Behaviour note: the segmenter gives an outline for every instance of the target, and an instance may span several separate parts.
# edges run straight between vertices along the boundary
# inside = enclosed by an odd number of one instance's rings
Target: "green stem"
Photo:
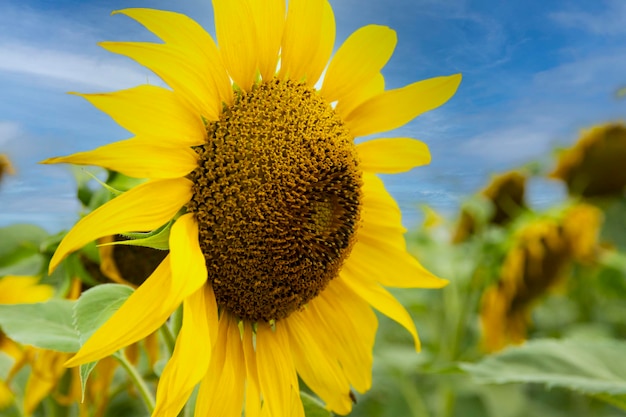
[[[412,417],[430,417],[430,414],[425,404],[421,394],[412,380],[404,374],[399,374],[398,378],[400,382],[398,386],[409,408]]]
[[[123,352],[120,352],[114,356],[120,363],[126,371],[138,390],[148,410],[151,414],[154,410],[155,406],[155,399],[152,393],[142,376],[138,372],[134,366],[129,362],[127,358]]]
[[[161,334],[162,334],[169,352],[171,357],[173,353],[175,346],[175,337],[171,330],[168,326],[166,322],[165,324],[160,327]]]

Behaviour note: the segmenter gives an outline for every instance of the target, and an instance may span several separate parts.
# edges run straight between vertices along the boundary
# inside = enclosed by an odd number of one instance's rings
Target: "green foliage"
[[[41,252],[41,247],[48,237],[48,233],[43,229],[37,226],[29,224],[17,224],[0,228],[0,270],[0,276],[9,275],[30,275],[39,274],[46,266],[46,259]]]
[[[571,339],[569,340],[536,340],[527,342],[524,346],[510,348],[498,354],[489,356],[475,364],[464,363],[459,366],[471,374],[477,382],[485,384],[522,383],[539,383],[550,387],[562,387],[589,395],[598,395],[616,403],[623,400],[622,396],[626,395],[626,362],[622,359],[626,350],[626,342],[611,340],[594,341]]]
[[[0,328],[10,339],[23,344],[63,352],[76,352],[79,347],[79,339],[72,322],[72,310],[74,302],[68,300],[52,299],[44,303],[0,305]]]
[[[306,417],[331,417],[332,413],[325,409],[322,403],[320,403],[317,399],[310,395],[305,392],[301,392],[300,395],[303,405]]]
[[[79,340],[80,346],[84,345],[91,335],[103,325],[119,308],[130,295],[134,291],[129,287],[124,285],[114,284],[103,284],[84,292],[76,302],[73,309],[74,325],[79,336]],[[92,362],[80,366],[80,374],[83,397],[88,379],[97,362]]]

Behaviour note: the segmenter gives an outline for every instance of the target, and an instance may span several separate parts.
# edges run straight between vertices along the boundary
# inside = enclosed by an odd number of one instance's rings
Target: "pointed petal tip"
[[[80,360],[80,357],[76,354],[65,362],[63,365],[64,367],[68,368],[72,368],[84,364],[85,362]]]

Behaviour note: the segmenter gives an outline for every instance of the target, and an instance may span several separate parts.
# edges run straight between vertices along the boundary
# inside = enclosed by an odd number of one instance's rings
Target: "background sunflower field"
[[[585,129],[573,147],[556,151],[549,163],[534,162],[497,175],[473,196],[468,196],[455,219],[446,219],[425,205],[423,226],[407,232],[408,249],[428,268],[451,283],[441,291],[393,291],[418,324],[423,351],[416,355],[409,337],[395,323],[381,316],[374,354],[374,385],[369,393],[355,396],[354,416],[580,416],[626,416],[626,367],[624,360],[626,328],[626,210],[624,166],[626,162],[626,125],[609,123]],[[15,224],[0,229],[0,329],[0,416],[125,416],[148,415],[136,383],[155,386],[180,323],[176,314],[163,330],[95,365],[67,370],[63,365],[78,344],[75,328],[86,338],[160,262],[165,252],[137,246],[109,245],[120,237],[103,240],[71,255],[63,267],[48,277],[46,267],[63,233],[52,235],[32,224]],[[135,181],[116,173],[76,171],[77,197],[85,214],[104,203],[116,192],[131,188]],[[529,180],[549,177],[567,189],[567,197],[551,207],[537,210],[525,195]],[[330,415],[304,386],[305,407],[309,416]],[[158,247],[159,231],[144,237]],[[10,162],[3,157],[3,175],[11,175]]]

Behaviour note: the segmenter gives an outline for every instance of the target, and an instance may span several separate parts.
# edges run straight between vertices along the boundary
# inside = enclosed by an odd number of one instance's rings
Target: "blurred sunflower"
[[[14,304],[42,302],[50,298],[54,292],[53,288],[47,285],[38,284],[39,278],[28,276],[5,276],[0,279],[0,304]],[[8,338],[5,334],[0,331],[0,350],[12,358],[16,364],[5,381],[0,380],[0,410],[10,405],[13,401],[13,395],[8,385],[12,377],[15,373],[18,365],[24,357],[24,352],[23,348]]]
[[[515,218],[526,206],[524,195],[525,195],[525,187],[526,177],[520,173],[515,171],[511,171],[493,177],[488,186],[480,192],[480,195],[488,200],[492,205],[493,209],[493,213],[489,216],[488,223],[495,225],[502,226],[508,223]],[[463,209],[452,239],[453,243],[459,243],[466,240],[477,231],[478,226],[475,216],[468,209]]]
[[[14,174],[14,170],[12,165],[10,161],[6,155],[4,154],[0,154],[0,181],[2,181],[3,177],[6,175],[10,174]]]
[[[354,146],[353,138],[396,129],[424,112],[442,105],[455,93],[462,76],[437,77],[385,92],[381,71],[397,44],[394,30],[373,24],[359,29],[344,42],[326,68],[333,49],[335,30],[333,12],[327,0],[290,0],[287,12],[284,0],[214,0],[217,45],[199,25],[182,14],[146,9],[127,9],[118,12],[137,20],[165,43],[103,42],[104,49],[128,56],[154,71],[171,89],[147,85],[113,93],[81,95],[137,136],[87,152],[50,159],[44,162],[97,165],[150,180],[113,199],[78,222],[62,241],[49,265],[52,271],[69,253],[102,236],[155,229],[175,218],[170,230],[169,253],[156,270],[68,363],[68,367],[100,359],[156,330],[182,302],[183,321],[174,352],[159,381],[155,415],[176,415],[199,382],[195,415],[240,416],[242,407],[247,415],[303,416],[297,375],[337,413],[346,415],[351,409],[350,388],[363,392],[371,386],[372,347],[378,322],[371,306],[400,323],[411,333],[419,349],[417,333],[408,312],[382,286],[439,288],[447,282],[432,275],[406,252],[399,208],[375,173],[399,173],[430,161],[426,145],[410,138],[376,139]],[[320,90],[314,88],[326,67]]]
[[[509,344],[519,344],[525,340],[532,307],[545,294],[560,283],[572,261],[587,262],[594,258],[602,217],[601,210],[586,204],[578,204],[568,209],[560,219],[544,218],[535,221],[525,226],[516,233],[514,243],[503,263],[500,278],[496,285],[487,289],[483,295],[481,309],[481,320],[483,332],[483,346],[485,350],[491,352],[500,350]]]
[[[68,371],[64,364],[71,356],[71,354],[25,346],[15,343],[0,331],[0,349],[12,358],[14,362],[6,381],[0,380],[0,410],[12,404],[14,396],[9,387],[14,376],[24,367],[29,366],[29,375],[24,389],[22,409],[26,416],[33,414],[43,400],[50,394],[60,404],[65,405],[78,404],[79,417],[95,416],[103,416],[109,399],[108,391],[117,363],[111,358],[107,358],[96,366],[91,375],[91,382],[85,394],[89,403],[82,403],[81,381],[78,368],[71,372],[69,385],[63,393],[61,389],[61,381]],[[0,304],[18,304],[43,302],[52,297],[54,290],[51,286],[39,283],[39,278],[30,276],[5,276],[0,279]],[[80,281],[75,280],[67,298],[76,299],[80,292]]]
[[[564,181],[567,185],[569,194],[574,196],[591,197],[599,197],[622,196],[626,185],[626,172],[623,168],[626,163],[626,126],[622,123],[611,123],[596,126],[586,131],[583,131],[579,140],[573,147],[563,152],[559,157],[556,169],[549,174],[550,177]]]

